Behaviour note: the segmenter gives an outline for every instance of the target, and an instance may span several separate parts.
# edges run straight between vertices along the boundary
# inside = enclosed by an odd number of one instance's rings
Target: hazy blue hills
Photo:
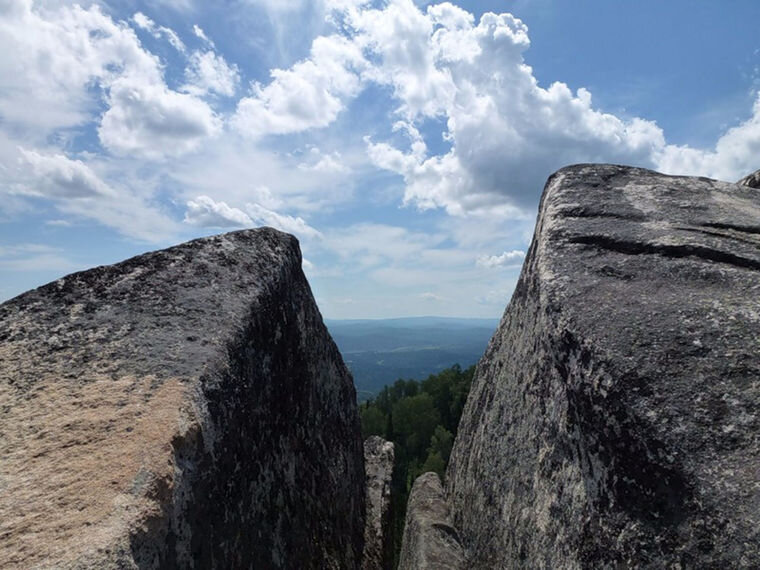
[[[353,375],[359,399],[363,400],[375,394],[384,386],[400,378],[423,379],[457,363],[464,368],[476,363],[482,355],[498,324],[498,319],[473,319],[430,317],[365,320],[325,320],[327,325]]]

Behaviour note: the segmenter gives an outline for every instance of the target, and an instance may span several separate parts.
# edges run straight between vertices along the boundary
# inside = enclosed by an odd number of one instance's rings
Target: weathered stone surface
[[[358,568],[363,542],[364,472],[359,424],[351,378],[325,328],[301,269],[301,255],[295,238],[267,228],[206,238],[69,276],[0,304],[0,568]]]
[[[759,170],[743,178],[736,183],[738,184],[755,188],[760,188],[760,170]]]
[[[449,510],[438,475],[432,471],[418,477],[414,483],[408,499],[404,530],[398,570],[461,570],[465,568],[463,552],[457,531],[450,523]]]
[[[366,491],[365,500],[366,510],[364,540],[364,549],[362,563],[362,570],[388,570],[392,568],[393,545],[391,539],[391,484],[394,461],[394,444],[385,440],[378,436],[370,436],[364,443],[364,455],[366,479]]]
[[[453,516],[473,568],[757,568],[760,546],[760,194],[748,187],[700,178],[672,177],[641,169],[607,165],[580,165],[562,169],[550,178],[545,189],[533,241],[514,295],[477,371],[459,429],[447,475],[447,489]]]

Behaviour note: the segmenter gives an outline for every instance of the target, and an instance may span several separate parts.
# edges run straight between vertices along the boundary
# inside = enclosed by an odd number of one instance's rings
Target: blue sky
[[[296,234],[301,240],[305,270],[324,316],[335,318],[370,318],[421,315],[497,317],[507,305],[532,233],[538,199],[548,174],[565,164],[590,161],[627,163],[679,174],[699,174],[732,181],[760,167],[760,40],[749,23],[760,21],[760,3],[752,0],[723,3],[700,1],[485,0],[438,3],[403,0],[240,0],[212,3],[195,0],[68,2],[0,0],[0,277],[0,301],[69,273],[201,236],[265,224]]]

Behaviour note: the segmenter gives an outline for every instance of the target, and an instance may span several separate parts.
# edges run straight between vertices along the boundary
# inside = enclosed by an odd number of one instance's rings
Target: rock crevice
[[[569,243],[588,245],[607,250],[628,255],[659,255],[674,258],[694,257],[710,262],[723,263],[746,269],[760,270],[760,261],[735,255],[731,253],[699,245],[670,245],[658,243],[646,243],[616,239],[606,235],[581,235],[569,238]],[[717,237],[731,237],[712,233],[710,235]],[[684,231],[696,231],[689,228],[678,228]]]

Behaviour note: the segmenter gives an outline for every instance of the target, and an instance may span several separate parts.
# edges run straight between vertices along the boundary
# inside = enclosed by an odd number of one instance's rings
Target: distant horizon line
[[[400,320],[419,320],[428,319],[451,320],[469,320],[492,321],[499,321],[502,316],[492,317],[473,317],[471,316],[465,317],[443,316],[431,315],[421,315],[417,316],[407,316],[385,317],[361,317],[339,318],[323,316],[323,321],[377,321]]]

